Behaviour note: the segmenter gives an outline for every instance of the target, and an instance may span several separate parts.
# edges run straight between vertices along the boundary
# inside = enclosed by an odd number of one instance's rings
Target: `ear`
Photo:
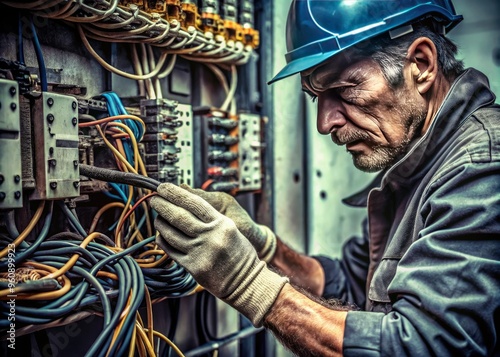
[[[408,49],[408,58],[410,61],[412,75],[414,79],[417,90],[422,94],[424,94],[433,86],[438,74],[438,59],[436,46],[428,37],[420,37],[413,42]]]

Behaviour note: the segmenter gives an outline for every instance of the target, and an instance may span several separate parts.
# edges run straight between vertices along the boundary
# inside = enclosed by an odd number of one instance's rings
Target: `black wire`
[[[80,175],[86,176],[90,178],[96,179],[101,181],[110,182],[121,183],[155,191],[160,184],[160,182],[149,177],[137,174],[101,168],[84,164],[80,164]]]

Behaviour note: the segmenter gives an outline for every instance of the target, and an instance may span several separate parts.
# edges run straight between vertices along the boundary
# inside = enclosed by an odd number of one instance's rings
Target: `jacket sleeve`
[[[394,309],[389,314],[353,311],[348,313],[344,338],[344,356],[487,356],[500,354],[500,343],[498,337],[500,315],[500,164],[493,162],[463,164],[433,182],[422,200],[420,215],[424,227],[415,241],[400,261],[394,278],[388,288]]]
[[[324,298],[329,299],[333,298],[338,299],[347,304],[353,304],[364,310],[366,298],[366,282],[369,263],[368,228],[367,218],[363,222],[363,234],[361,237],[355,236],[346,241],[342,249],[342,259],[333,259],[323,256],[315,256],[322,266],[325,273],[325,286],[323,294]]]

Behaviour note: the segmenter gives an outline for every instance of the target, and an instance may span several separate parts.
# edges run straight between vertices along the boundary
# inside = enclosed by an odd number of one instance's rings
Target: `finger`
[[[201,189],[196,189],[191,187],[186,184],[181,184],[180,186],[181,188],[202,198],[205,200],[217,210],[221,213],[224,203],[223,195],[225,195],[225,193],[217,192],[208,192]]]
[[[155,243],[170,257],[176,261],[178,260],[175,257],[185,254],[171,246],[163,237],[161,233],[158,231],[156,235]]]
[[[201,220],[208,223],[219,217],[219,212],[210,205],[210,204],[200,197],[185,190],[175,185],[168,183],[159,184],[157,191],[161,196],[170,202],[192,213]]]
[[[190,237],[196,237],[201,233],[206,231],[209,227],[197,217],[190,212],[168,201],[160,196],[155,196],[150,199],[150,206],[157,211],[159,215],[167,222]]]
[[[156,237],[156,241],[163,241],[162,244],[159,244],[162,249],[174,258],[174,257],[182,258],[183,255],[188,254],[189,248],[189,243],[191,238],[187,236],[177,229],[171,225],[161,217],[157,217],[154,222],[155,229],[161,234],[161,238]]]

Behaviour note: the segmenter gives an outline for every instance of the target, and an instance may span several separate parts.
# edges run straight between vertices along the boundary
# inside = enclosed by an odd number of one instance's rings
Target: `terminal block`
[[[180,104],[177,106],[179,119],[182,123],[182,125],[178,127],[178,139],[177,144],[180,150],[178,153],[178,174],[179,172],[178,183],[180,184],[184,183],[190,186],[193,186],[194,169],[193,144],[193,134],[192,107],[189,105]]]
[[[167,182],[178,183],[179,171],[178,165],[180,149],[178,144],[179,127],[184,123],[179,119],[178,108],[178,102],[165,99],[151,99],[149,100],[141,100],[141,115],[146,125],[146,133],[142,141],[144,148],[146,169],[150,176],[161,182]]]
[[[78,101],[73,97],[47,92],[43,92],[34,98],[31,115],[32,119],[35,177],[35,190],[30,198],[35,200],[40,199],[58,199],[75,197],[80,195],[79,187],[80,183],[79,168],[79,161],[78,110]]]
[[[181,2],[182,17],[181,26],[185,29],[191,26],[200,31],[202,23],[201,18],[196,3],[188,1]]]
[[[201,165],[202,169],[201,180],[198,184],[203,187],[211,190],[222,191],[233,193],[237,191],[239,184],[238,178],[239,162],[239,153],[238,118],[224,111],[214,108],[202,107],[195,111],[201,129],[200,131],[201,137],[199,141],[203,143],[201,150]]]
[[[259,190],[261,189],[262,179],[262,167],[261,152],[263,145],[261,141],[260,116],[256,114],[244,113],[239,114],[239,177],[239,191]]]
[[[21,151],[19,94],[19,90],[17,82],[9,80],[0,79],[0,183],[0,209],[5,209],[18,208],[22,207],[22,184],[21,180],[22,174],[22,169],[21,164],[22,160]]]

